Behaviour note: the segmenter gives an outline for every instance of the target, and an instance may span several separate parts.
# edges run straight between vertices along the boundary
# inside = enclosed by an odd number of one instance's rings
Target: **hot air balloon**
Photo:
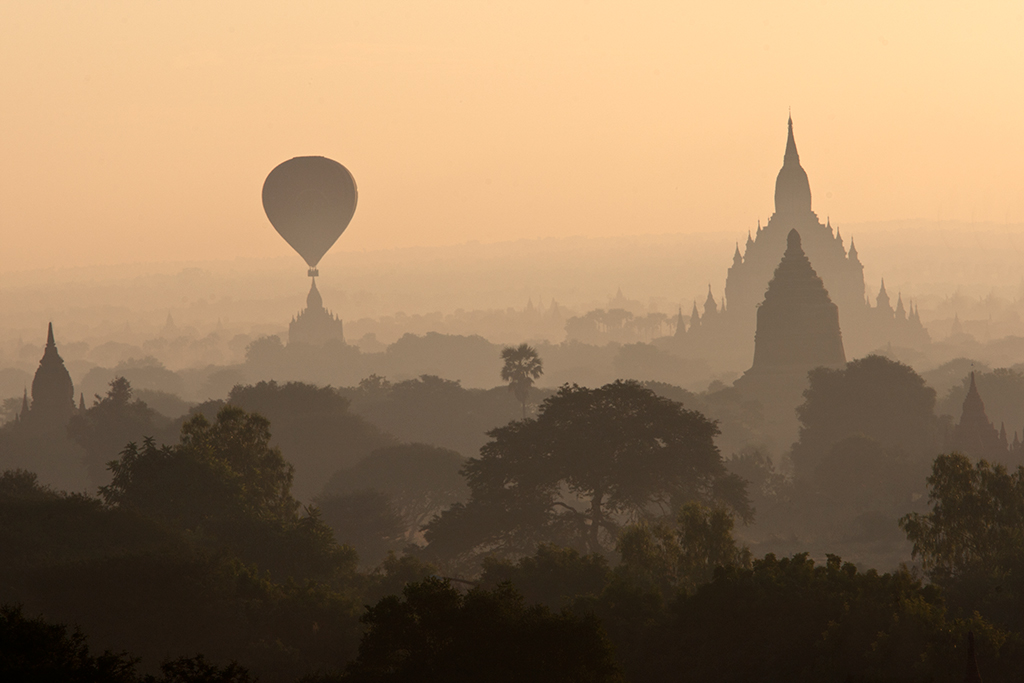
[[[267,217],[280,235],[308,264],[310,277],[318,276],[317,264],[344,231],[353,217],[357,201],[357,188],[351,173],[341,164],[325,157],[311,156],[293,158],[275,167],[266,178],[262,191],[262,201]]]

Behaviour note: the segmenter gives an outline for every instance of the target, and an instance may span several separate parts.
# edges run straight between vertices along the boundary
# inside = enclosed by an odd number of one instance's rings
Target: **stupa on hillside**
[[[889,344],[896,346],[918,346],[929,341],[913,302],[904,303],[899,292],[897,307],[893,308],[883,282],[874,306],[867,300],[862,263],[852,239],[848,251],[838,228],[834,229],[828,219],[823,225],[812,207],[812,198],[808,176],[801,164],[790,116],[783,165],[777,176],[774,195],[775,210],[764,227],[758,224],[755,234],[749,232],[742,253],[738,242],[728,271],[723,299],[716,301],[710,286],[703,313],[699,313],[696,301],[684,331],[678,324],[674,342],[687,354],[712,358],[723,358],[724,364],[742,367],[750,360],[750,343],[757,325],[757,307],[764,296],[768,283],[787,248],[787,237],[793,229],[799,231],[802,247],[838,310],[839,320],[849,348],[858,356]]]
[[[322,298],[316,286],[315,277],[307,297],[307,306],[290,322],[288,344],[302,344],[312,346],[323,346],[326,342],[333,340],[344,342],[343,321],[324,307]]]

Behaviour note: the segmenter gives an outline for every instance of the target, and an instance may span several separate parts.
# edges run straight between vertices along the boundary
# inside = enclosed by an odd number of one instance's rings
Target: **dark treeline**
[[[837,369],[814,369],[799,412],[800,434],[787,461],[751,446],[722,457],[711,409],[742,419],[755,411],[724,388],[700,396],[668,384],[619,381],[592,388],[568,384],[553,392],[520,385],[475,391],[431,374],[395,383],[374,374],[350,389],[272,382],[235,385],[225,400],[202,403],[175,420],[153,409],[120,377],[92,405],[49,412],[45,400],[28,408],[0,431],[0,604],[0,668],[27,679],[76,680],[368,681],[429,680],[747,681],[752,680],[960,680],[967,665],[967,633],[973,633],[980,669],[991,680],[1008,679],[1024,665],[1024,541],[1024,470],[1012,468],[1019,451],[988,421],[978,387],[1018,386],[1005,372],[981,373],[966,383],[960,422],[939,416],[935,391],[908,366],[873,355]],[[76,469],[91,484],[69,493],[47,484]],[[912,553],[917,566],[897,568],[889,559]]]

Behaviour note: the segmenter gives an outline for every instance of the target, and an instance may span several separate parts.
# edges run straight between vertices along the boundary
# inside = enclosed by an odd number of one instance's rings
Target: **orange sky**
[[[1022,222],[1024,210],[1024,2],[814,2],[683,3],[537,2],[137,2],[68,3],[10,0],[0,4],[0,270],[83,264],[276,256],[290,251],[265,220],[260,201],[261,182],[276,164],[292,156],[323,154],[348,166],[358,182],[361,200],[353,222],[335,249],[354,250],[548,236],[720,231],[741,236],[771,213],[774,178],[784,155],[786,109],[791,106],[803,164],[810,177],[816,211],[839,224],[905,218]]]

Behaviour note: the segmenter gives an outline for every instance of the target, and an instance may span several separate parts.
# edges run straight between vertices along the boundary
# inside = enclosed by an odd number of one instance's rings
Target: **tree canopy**
[[[85,450],[85,462],[90,479],[97,485],[109,482],[109,475],[106,471],[106,464],[116,458],[127,443],[141,440],[142,436],[156,434],[169,421],[160,416],[144,402],[133,398],[133,391],[130,383],[125,377],[117,377],[110,382],[107,394],[103,397],[97,396],[92,406],[85,411],[72,416],[68,426],[68,435]]]
[[[836,444],[849,437],[865,437],[877,443],[878,448],[892,455],[900,452],[926,467],[941,447],[938,421],[935,414],[935,393],[910,366],[879,356],[869,356],[849,363],[842,369],[817,368],[809,372],[809,387],[804,393],[804,403],[796,409],[801,424],[799,440],[793,447],[792,455],[797,479],[807,481],[814,479],[821,463],[828,458]]]
[[[542,606],[528,606],[514,587],[506,583],[493,590],[474,588],[464,595],[445,581],[434,577],[405,586],[402,597],[388,596],[369,609],[363,620],[368,629],[345,679],[354,683],[415,682],[469,683],[483,680],[509,683],[522,681],[553,682],[571,681],[616,682],[623,680],[613,659],[612,649],[596,618],[577,616],[568,612],[554,613]]]
[[[753,517],[741,478],[727,472],[714,441],[718,427],[700,414],[657,395],[637,383],[620,381],[595,389],[566,385],[543,403],[536,418],[512,422],[487,433],[492,438],[464,468],[472,495],[467,505],[455,505],[428,525],[427,537],[432,549],[446,556],[487,549],[515,554],[530,553],[540,542],[558,542],[592,552],[610,549],[623,521],[670,513],[691,500],[720,501],[746,519]]]
[[[998,577],[1024,568],[1024,467],[1010,473],[1004,466],[981,460],[975,463],[962,454],[953,453],[937,456],[928,480],[931,511],[926,514],[913,513],[901,518],[900,524],[913,544],[913,552],[934,579],[948,582],[951,578],[975,575]]]
[[[352,402],[352,410],[395,437],[407,442],[429,444],[455,450],[465,457],[473,456],[487,440],[485,432],[520,416],[521,408],[513,395],[504,387],[499,386],[488,390],[464,388],[459,381],[449,380],[433,375],[422,375],[416,378],[393,383],[380,376],[372,375],[361,381],[358,389],[341,390]]]
[[[158,447],[152,438],[145,439],[141,447],[130,442],[119,460],[110,463],[112,482],[99,490],[106,505],[132,511],[209,541],[212,546],[226,546],[245,560],[252,561],[282,577],[327,576],[341,566],[351,570],[355,563],[354,552],[336,546],[329,530],[313,507],[304,518],[298,514],[300,505],[291,494],[293,467],[283,459],[280,450],[270,445],[269,422],[261,416],[228,405],[220,410],[213,424],[199,413],[183,425],[179,445]]]
[[[331,387],[320,387],[300,382],[279,383],[271,381],[247,385],[237,385],[230,391],[226,404],[265,416],[274,426],[272,442],[295,467],[294,492],[296,497],[306,503],[320,492],[324,482],[339,469],[355,464],[376,449],[395,444],[395,439],[350,410],[350,400]],[[200,407],[209,420],[226,403],[217,401]]]
[[[672,525],[663,522],[631,526],[625,529],[619,537],[618,548],[622,561],[618,571],[629,578],[634,584],[659,591],[667,599],[681,591],[692,592],[699,586],[710,581],[716,568],[740,566],[749,568],[751,559],[750,552],[737,546],[732,536],[733,517],[722,507],[710,508],[694,501],[683,506]]]
[[[454,503],[464,501],[470,494],[465,480],[459,473],[466,459],[455,451],[425,444],[415,443],[380,448],[351,467],[336,472],[326,484],[320,502],[331,496],[373,490],[386,495],[401,521],[406,542],[413,542],[419,539],[422,526],[433,517]]]
[[[504,363],[501,372],[502,380],[509,383],[509,388],[522,405],[524,420],[526,416],[526,405],[530,390],[535,382],[543,373],[543,364],[535,348],[523,343],[516,347],[510,346],[502,348],[501,356]]]

